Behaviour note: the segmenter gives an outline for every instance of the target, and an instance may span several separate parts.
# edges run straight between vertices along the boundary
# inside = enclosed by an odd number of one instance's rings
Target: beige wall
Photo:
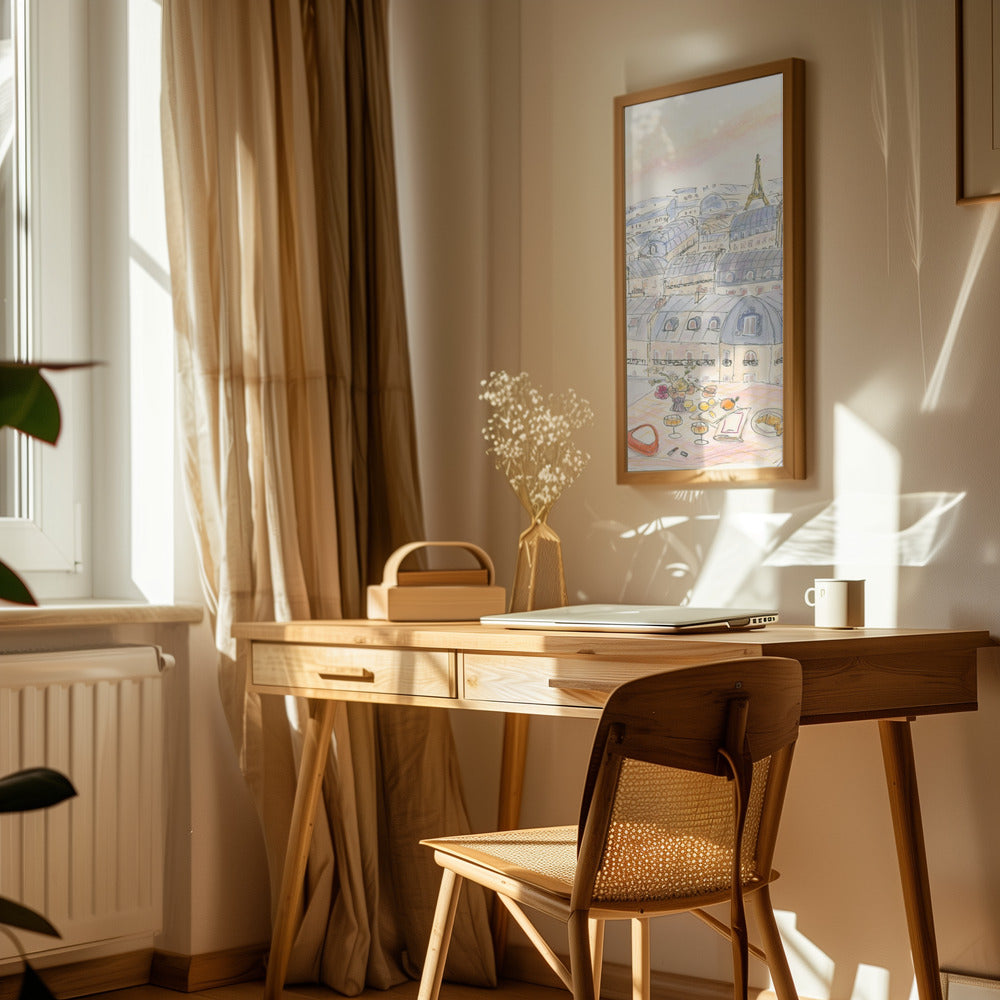
[[[593,403],[598,418],[583,440],[593,456],[589,468],[556,508],[551,522],[563,539],[571,600],[776,604],[788,622],[808,621],[801,594],[815,575],[857,574],[869,579],[869,624],[1000,628],[996,442],[1000,419],[996,402],[997,208],[956,206],[952,0],[761,0],[753,4],[727,0],[395,0],[391,11],[402,229],[429,537],[467,537],[488,546],[508,584],[520,518],[511,493],[483,458],[478,382],[493,366],[525,371],[552,390],[572,386]],[[774,489],[675,489],[615,485],[612,98],[620,93],[790,56],[807,61],[807,212],[808,480]],[[812,996],[907,997],[912,980],[875,726],[852,724],[803,732],[778,853],[777,906],[794,915],[799,987]],[[914,734],[942,966],[1000,977],[1000,798],[991,771],[1000,754],[1000,682],[995,661],[982,664],[979,714],[920,720]],[[581,775],[576,759],[587,751],[587,726],[534,720],[523,821],[533,824],[572,818]],[[728,959],[724,942],[675,920],[656,932],[653,963],[662,970],[725,978]],[[496,756],[496,720],[455,722],[468,774]],[[488,823],[493,785],[468,782],[476,821]]]

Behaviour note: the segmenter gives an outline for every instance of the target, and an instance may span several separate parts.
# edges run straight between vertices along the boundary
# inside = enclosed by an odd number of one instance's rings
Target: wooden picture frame
[[[956,176],[957,188],[956,201],[960,204],[976,204],[1000,200],[1000,71],[1000,41],[996,33],[1000,32],[1000,0],[956,0],[956,151],[957,155]]]
[[[804,415],[804,61],[789,59],[615,98],[617,451],[618,483],[728,484],[805,478]]]

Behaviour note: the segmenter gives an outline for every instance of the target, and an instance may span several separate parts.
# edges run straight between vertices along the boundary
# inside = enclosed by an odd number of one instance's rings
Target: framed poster
[[[616,169],[617,447],[619,483],[728,484],[805,478],[803,328],[804,306],[803,131],[804,62],[791,59],[615,98]]]
[[[976,204],[1000,199],[1000,72],[1000,0],[956,0],[956,43],[957,203]]]

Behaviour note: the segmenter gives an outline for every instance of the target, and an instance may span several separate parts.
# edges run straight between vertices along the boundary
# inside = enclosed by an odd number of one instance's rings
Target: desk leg
[[[905,720],[879,720],[879,726],[883,756],[914,969],[920,1000],[942,1000],[939,966],[913,752],[910,722]]]
[[[298,776],[288,839],[266,973],[264,1000],[277,1000],[281,997],[292,945],[297,928],[299,911],[311,838],[332,732],[337,702],[323,699],[312,703],[310,716],[305,729],[301,763]]]
[[[529,716],[524,714],[506,714],[505,719],[500,779],[497,830],[515,829],[519,822],[523,780],[525,766]],[[498,977],[502,968],[506,943],[508,912],[498,899],[494,897],[491,921],[495,961]]]

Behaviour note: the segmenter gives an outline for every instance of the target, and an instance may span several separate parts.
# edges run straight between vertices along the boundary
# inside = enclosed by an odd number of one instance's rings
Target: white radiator
[[[0,893],[43,913],[61,933],[61,940],[17,931],[27,954],[101,943],[115,938],[149,935],[160,929],[162,916],[163,835],[162,666],[166,658],[153,646],[0,655],[0,775],[43,764],[67,774],[79,795],[46,810],[0,816]],[[0,937],[0,959],[17,954],[13,946]]]

